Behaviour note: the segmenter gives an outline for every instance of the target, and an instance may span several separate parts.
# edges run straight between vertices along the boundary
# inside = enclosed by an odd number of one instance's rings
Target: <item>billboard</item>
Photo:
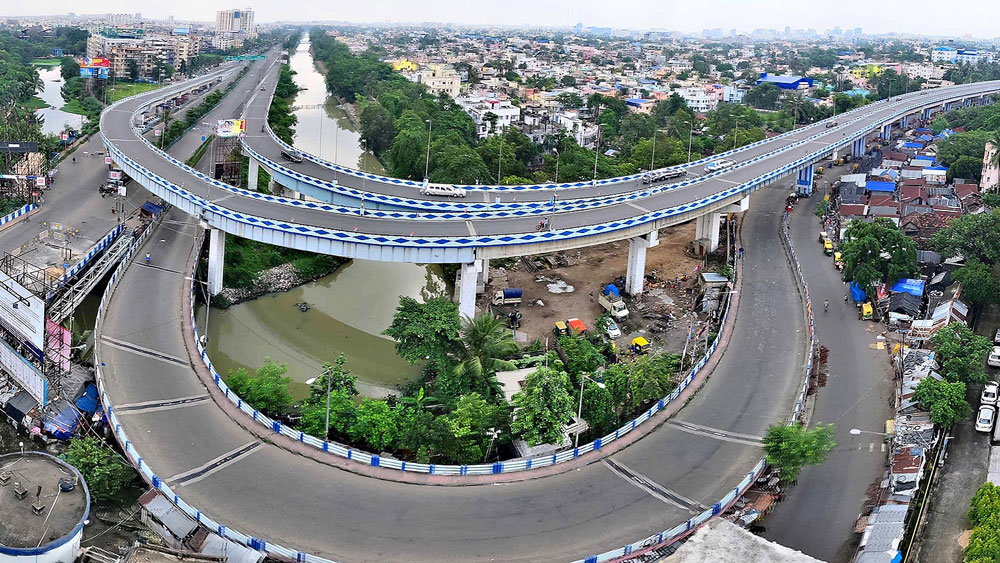
[[[56,323],[49,319],[46,319],[46,329],[48,334],[47,347],[45,351],[48,360],[58,365],[61,371],[66,372],[70,371],[71,367],[71,334],[68,329]]]
[[[20,355],[6,342],[0,339],[0,366],[44,407],[48,402],[48,383],[38,368]]]
[[[246,133],[246,120],[236,119],[229,119],[227,120],[219,120],[217,128],[217,136],[222,138],[239,136]]]
[[[110,70],[110,60],[106,58],[85,58],[79,60],[80,72],[80,76],[86,78],[91,78],[108,79]]]
[[[0,272],[0,321],[9,329],[24,339],[40,353],[44,348],[44,302],[22,286],[5,273]]]

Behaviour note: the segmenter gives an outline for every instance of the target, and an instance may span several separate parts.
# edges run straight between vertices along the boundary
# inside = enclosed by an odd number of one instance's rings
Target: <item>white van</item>
[[[465,197],[467,193],[466,189],[448,185],[425,184],[420,190],[421,195],[445,196],[452,197]]]
[[[736,162],[732,160],[725,159],[721,159],[710,163],[705,167],[705,172],[709,173],[718,171],[726,169],[736,164]]]

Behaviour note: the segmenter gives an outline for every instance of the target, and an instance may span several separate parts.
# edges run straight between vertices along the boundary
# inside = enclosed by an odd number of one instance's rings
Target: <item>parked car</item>
[[[985,384],[981,396],[980,401],[982,405],[989,405],[996,406],[998,399],[998,390],[1000,390],[1000,384],[995,381],[990,381]]]
[[[994,422],[996,417],[996,408],[988,405],[984,405],[979,408],[976,420],[975,429],[976,431],[988,433],[992,431]]]
[[[997,330],[994,337],[994,343],[998,345],[1000,345],[1000,329],[997,329]]]
[[[609,339],[615,339],[620,338],[622,334],[620,328],[614,321],[610,320],[606,323],[605,332]]]
[[[294,163],[303,163],[303,158],[299,152],[292,150],[282,149],[281,154],[282,157]]]
[[[825,127],[828,128],[838,127],[838,122],[834,122],[836,121],[832,122],[828,122]]]
[[[988,357],[987,364],[992,367],[1000,367],[1000,346],[994,346]]]

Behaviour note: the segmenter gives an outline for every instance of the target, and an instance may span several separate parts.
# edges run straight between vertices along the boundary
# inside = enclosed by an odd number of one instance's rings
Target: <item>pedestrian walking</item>
[[[146,253],[145,257],[145,261],[147,265],[149,265],[151,261],[151,258],[150,253]]]

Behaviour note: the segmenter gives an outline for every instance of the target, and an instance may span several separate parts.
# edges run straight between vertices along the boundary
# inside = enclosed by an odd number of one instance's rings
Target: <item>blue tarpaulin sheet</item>
[[[163,207],[155,204],[151,202],[147,201],[142,204],[141,208],[154,216],[157,215],[163,211]]]
[[[880,192],[894,192],[896,187],[895,183],[891,182],[877,181],[868,181],[865,186],[869,191]]]
[[[866,292],[855,282],[851,282],[850,287],[850,292],[852,300],[859,303],[866,300]]]
[[[927,128],[916,128],[915,131],[918,132],[928,132],[932,131],[931,129]]]
[[[925,283],[923,280],[906,278],[902,278],[893,285],[891,289],[892,292],[907,293],[919,297],[923,296]]]
[[[604,295],[610,295],[619,296],[620,294],[619,290],[616,285],[612,284],[608,284],[604,289]]]
[[[909,142],[903,144],[903,146],[907,148],[923,148],[923,144],[919,143]]]
[[[43,429],[55,438],[62,440],[68,440],[74,436],[78,427],[80,418],[80,414],[73,405],[64,401],[58,402],[54,401],[50,406],[51,411],[58,409],[56,416],[49,416],[44,423]]]
[[[74,402],[77,408],[88,415],[93,415],[97,409],[98,403],[98,390],[96,386],[90,383],[88,383],[83,394]]]

